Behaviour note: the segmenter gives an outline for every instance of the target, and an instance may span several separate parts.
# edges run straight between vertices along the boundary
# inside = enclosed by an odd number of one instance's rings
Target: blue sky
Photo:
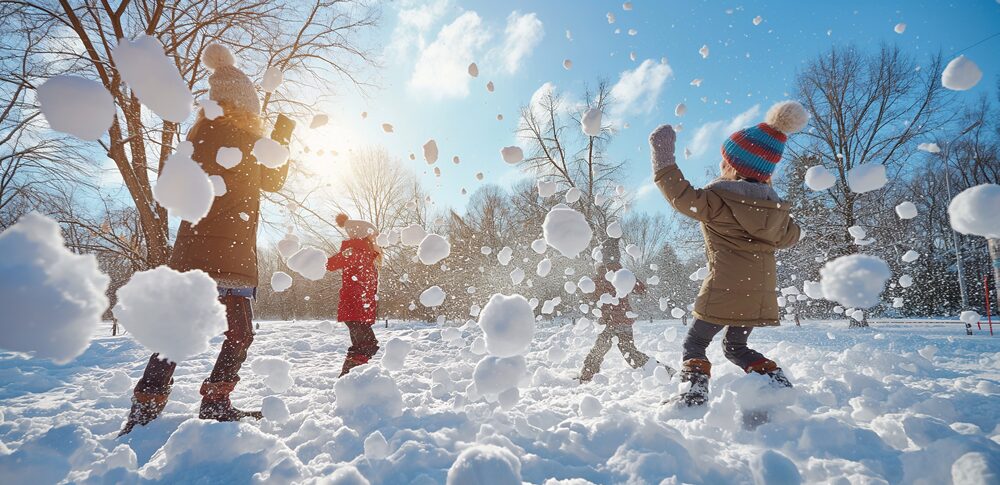
[[[624,111],[615,116],[631,126],[620,131],[609,149],[612,157],[629,162],[624,184],[640,196],[635,206],[642,211],[666,211],[666,206],[649,186],[647,134],[660,123],[684,124],[677,145],[682,170],[701,183],[708,168],[717,165],[719,144],[731,131],[760,121],[769,105],[790,95],[795,74],[809,59],[833,45],[853,44],[874,49],[881,41],[898,45],[922,61],[939,50],[949,58],[958,50],[1000,31],[1000,4],[996,0],[859,2],[743,1],[634,1],[632,11],[625,11],[621,2],[404,0],[386,4],[376,38],[383,67],[376,73],[379,86],[363,96],[349,88],[320,108],[331,114],[332,123],[313,136],[317,143],[344,153],[352,147],[381,143],[419,173],[439,208],[449,206],[461,210],[467,198],[459,190],[477,188],[476,172],[485,172],[487,182],[508,184],[520,175],[500,159],[500,148],[513,144],[518,110],[547,82],[572,99],[580,99],[586,87],[631,77],[634,87],[620,91],[631,96]],[[984,81],[960,97],[970,101],[993,88],[1000,73],[999,37],[962,52],[982,68]],[[440,179],[422,159],[420,148],[428,139],[435,139],[440,149]],[[474,79],[464,72],[469,62],[478,63],[480,76]],[[673,115],[678,102],[689,108],[683,118]],[[396,132],[384,134],[379,125],[391,122]],[[905,33],[896,34],[893,26],[905,21]],[[698,53],[703,44],[710,48],[707,59]],[[681,154],[686,146],[694,153],[687,161]],[[572,59],[572,69],[563,69],[563,59]],[[492,94],[484,86],[491,79],[496,87]],[[456,154],[463,161],[457,166],[450,161]],[[609,11],[617,18],[612,25],[607,20]],[[699,88],[690,84],[695,78],[703,80]],[[417,153],[417,161],[408,160],[409,153]]]

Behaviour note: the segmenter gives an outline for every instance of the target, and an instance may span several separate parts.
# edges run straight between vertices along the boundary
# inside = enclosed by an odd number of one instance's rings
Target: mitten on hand
[[[661,125],[650,134],[649,140],[651,152],[653,174],[671,165],[676,165],[675,150],[676,133],[670,125]]]

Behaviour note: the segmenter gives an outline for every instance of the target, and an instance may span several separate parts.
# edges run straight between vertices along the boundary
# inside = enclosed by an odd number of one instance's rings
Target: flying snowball
[[[901,260],[905,263],[909,263],[915,261],[921,257],[919,253],[913,250],[909,250],[901,256]]]
[[[575,258],[578,254],[589,246],[593,233],[583,214],[567,207],[557,205],[550,210],[543,221],[543,236],[549,246],[553,247],[564,256],[570,258]]]
[[[895,25],[894,29],[895,33],[899,34],[903,34],[907,28],[907,24],[905,23],[899,23]]]
[[[521,162],[524,158],[523,151],[520,147],[516,146],[509,146],[501,149],[501,154],[504,161],[509,164],[516,164]]]
[[[421,242],[418,248],[418,257],[423,264],[428,265],[432,265],[437,263],[449,256],[451,248],[450,244],[446,238],[436,234],[428,234]]]
[[[949,220],[953,229],[962,234],[980,236],[991,239],[1000,238],[1000,185],[992,184],[981,184],[964,190],[953,198],[948,207]]]
[[[110,127],[114,119],[115,111],[113,99],[103,85],[85,78],[70,76],[56,76],[49,79],[37,88],[37,98],[41,112],[52,129],[72,135],[83,140],[92,141],[100,139]]]
[[[864,193],[880,189],[888,182],[886,175],[886,169],[884,165],[877,163],[869,163],[856,166],[847,173],[848,185],[851,190],[856,193]]]
[[[564,69],[566,70],[570,70],[571,69],[573,64],[572,60],[568,59],[565,59],[562,64]]]
[[[607,236],[616,239],[622,237],[623,231],[621,225],[619,221],[615,221],[607,226],[606,231]]]
[[[258,163],[268,168],[274,169],[283,166],[288,160],[289,156],[289,152],[288,148],[269,138],[260,138],[254,145],[252,152]]]
[[[424,228],[417,224],[413,224],[403,229],[400,233],[400,240],[403,245],[411,247],[418,246],[423,241],[427,234]]]
[[[600,110],[591,108],[587,110],[581,120],[581,125],[583,133],[592,137],[599,136],[601,131],[602,113]]]
[[[807,187],[814,191],[821,191],[826,190],[834,186],[836,182],[836,178],[834,174],[824,167],[817,165],[809,168],[805,174],[805,183]]]
[[[913,203],[908,201],[904,201],[895,207],[895,211],[900,219],[906,220],[915,218],[918,214],[917,207]]]
[[[231,169],[240,164],[243,159],[243,153],[239,148],[231,147],[220,147],[216,154],[216,163],[226,169]]]
[[[500,264],[504,266],[508,265],[512,258],[513,250],[509,247],[506,246],[499,251],[498,251],[497,255],[497,259]]]
[[[821,270],[821,282],[824,298],[847,306],[863,308],[869,308],[878,304],[885,284],[891,276],[888,265],[880,258],[873,256],[857,254],[840,257],[826,263]]]
[[[948,63],[941,76],[943,86],[951,90],[959,91],[963,91],[973,88],[982,78],[982,72],[976,64],[963,55],[960,55]]]
[[[293,282],[291,276],[284,272],[280,271],[275,271],[272,275],[270,283],[273,291],[277,293],[280,293],[285,291],[291,287]]]
[[[763,19],[761,19],[763,18],[759,15],[752,19],[752,22],[754,26],[757,26],[761,24]]]
[[[435,140],[431,139],[426,142],[422,147],[423,151],[423,155],[428,165],[432,165],[437,161],[439,153],[437,145]]]
[[[193,97],[185,81],[181,76],[174,62],[164,54],[164,48],[160,41],[147,35],[140,35],[133,41],[122,39],[112,52],[112,57],[115,62],[115,68],[140,102],[166,121],[181,123],[189,117],[194,103]]]
[[[440,306],[445,301],[446,294],[440,287],[435,285],[428,288],[421,293],[419,297],[419,300],[422,305],[429,308]]]
[[[286,263],[288,268],[298,273],[305,278],[314,281],[320,280],[326,275],[326,264],[329,257],[321,250],[313,247],[307,246],[302,248],[289,258]]]
[[[903,275],[899,278],[898,282],[901,288],[908,288],[913,285],[913,278],[909,275]]]
[[[565,197],[565,201],[570,204],[575,203],[582,197],[582,192],[579,188],[573,187],[566,192]]]
[[[323,126],[327,124],[329,120],[329,116],[325,114],[315,114],[312,119],[310,123],[310,129],[315,129]]]
[[[468,69],[468,73],[472,78],[478,77],[479,73],[478,65],[474,62],[469,64]]]
[[[482,309],[478,319],[478,324],[485,334],[486,348],[490,354],[499,357],[511,357],[525,354],[530,346],[535,330],[535,317],[530,304],[523,296],[516,294],[512,295],[494,294]]]
[[[264,73],[261,83],[261,87],[264,92],[269,93],[275,91],[284,79],[284,74],[281,69],[276,66],[271,66]]]
[[[703,45],[698,51],[700,55],[701,55],[703,59],[707,59],[709,55],[709,48],[707,45]]]
[[[941,149],[936,143],[930,142],[927,142],[918,144],[918,150],[926,152],[935,154],[940,153]]]
[[[612,277],[611,282],[616,291],[615,298],[622,298],[628,295],[634,288],[637,281],[635,275],[630,270],[623,268],[616,271]]]
[[[548,182],[544,181],[538,181],[537,184],[538,193],[541,198],[547,198],[555,194],[557,187],[556,182],[552,181]]]
[[[676,105],[675,110],[675,115],[679,117],[682,116],[686,113],[687,108],[685,104],[684,103],[680,103]]]
[[[199,165],[191,159],[193,152],[192,142],[186,141],[179,144],[176,150],[165,162],[162,170],[152,190],[154,198],[159,204],[168,209],[170,215],[177,217],[192,224],[196,224],[209,213],[215,197],[215,189],[209,177]]]

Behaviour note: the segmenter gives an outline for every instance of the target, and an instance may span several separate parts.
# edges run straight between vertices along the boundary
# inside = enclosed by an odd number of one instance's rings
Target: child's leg
[[[752,367],[759,366],[770,361],[760,353],[748,347],[747,342],[753,327],[745,327],[729,326],[723,340],[724,355],[727,359],[748,373],[755,369]]]
[[[686,362],[693,359],[708,361],[706,354],[706,349],[711,342],[715,335],[719,333],[725,327],[696,319],[689,328],[687,335],[683,344],[683,361]]]
[[[614,329],[609,323],[605,328],[598,336],[593,347],[585,359],[583,368],[580,374],[580,380],[585,382],[591,380],[594,374],[598,373],[606,353],[611,349],[611,341]]]
[[[371,324],[363,322],[346,322],[350,335],[352,345],[350,346],[342,368],[341,376],[346,374],[353,368],[366,363],[379,349],[378,342],[371,328]]]
[[[618,339],[618,346],[625,359],[632,368],[639,368],[644,366],[649,360],[649,356],[637,349],[635,345],[632,325],[620,325],[616,327],[615,332]]]

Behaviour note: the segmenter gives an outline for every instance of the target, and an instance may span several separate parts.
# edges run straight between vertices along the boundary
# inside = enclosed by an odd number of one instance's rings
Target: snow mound
[[[269,138],[260,138],[255,143],[253,147],[252,152],[258,163],[268,168],[278,168],[287,163],[289,156],[289,152],[287,148],[276,141]]]
[[[557,250],[564,256],[568,258],[575,258],[578,254],[589,246],[593,233],[583,214],[565,206],[556,206],[550,210],[543,221],[543,236],[547,244]]]
[[[273,292],[280,293],[285,291],[291,287],[293,282],[291,276],[284,272],[280,271],[275,271],[272,275],[270,282]]]
[[[942,85],[950,90],[963,91],[970,89],[976,85],[982,78],[982,72],[976,64],[963,55],[960,55],[948,63],[941,76]]]
[[[468,484],[487,485],[521,485],[521,464],[517,457],[507,449],[492,445],[474,445],[461,453],[448,471],[447,480],[447,485],[464,485]]]
[[[328,256],[321,250],[307,245],[288,258],[286,263],[289,269],[312,281],[319,281],[324,277],[327,271],[326,266]]]
[[[277,393],[283,393],[290,389],[293,383],[290,373],[291,364],[284,358],[266,356],[268,357],[259,357],[252,362],[251,367],[254,373],[265,376],[264,383],[271,390]]]
[[[523,151],[520,147],[516,146],[508,146],[501,149],[501,154],[504,161],[509,164],[516,164],[521,162],[524,158]]]
[[[381,360],[381,366],[388,370],[401,370],[404,366],[406,357],[412,349],[412,345],[410,341],[395,337],[387,341]]]
[[[192,224],[196,224],[209,213],[215,197],[215,189],[209,177],[199,165],[191,159],[193,152],[192,142],[186,141],[179,144],[174,153],[165,161],[164,166],[152,190],[155,200],[168,209],[170,215],[177,217]]]
[[[419,245],[417,254],[420,261],[426,265],[433,265],[448,257],[451,251],[451,246],[447,239],[437,234],[427,234]]]
[[[446,294],[439,286],[435,285],[428,288],[421,293],[419,297],[419,301],[423,306],[431,308],[439,306],[445,301]]]
[[[484,332],[487,350],[490,354],[501,357],[509,357],[524,354],[530,346],[535,330],[535,317],[531,305],[523,296],[516,294],[512,295],[494,294],[481,310],[478,319],[478,324]]]
[[[888,182],[885,166],[877,163],[870,163],[857,166],[848,171],[847,179],[850,190],[856,193],[864,193],[880,189]]]
[[[908,201],[904,201],[895,207],[895,211],[900,219],[906,220],[915,218],[918,214],[917,208],[912,202]]]
[[[72,135],[83,140],[93,141],[100,139],[112,124],[115,112],[114,100],[103,85],[91,80],[74,76],[61,75],[50,78],[37,88],[37,97],[40,109],[49,125],[54,130]]]
[[[276,423],[286,423],[291,417],[290,412],[285,402],[280,397],[274,396],[267,396],[263,398],[261,410],[265,418]]]
[[[434,164],[437,160],[439,155],[439,151],[435,140],[431,139],[426,142],[422,147],[423,153],[424,158],[428,165]]]
[[[218,300],[217,283],[202,270],[194,270],[182,273],[162,265],[155,269],[135,273],[127,283],[117,291],[118,301],[113,310],[114,316],[123,327],[131,333],[133,338],[152,352],[159,353],[162,359],[180,362],[209,349],[209,340],[227,329],[226,309]]]
[[[825,298],[849,307],[869,308],[878,304],[886,282],[892,276],[887,264],[881,259],[874,256],[858,254],[854,254],[840,257],[826,263],[821,270],[821,280],[822,290]]]
[[[584,114],[581,120],[581,127],[584,134],[592,137],[601,135],[602,112],[600,110],[591,108],[587,110]]]
[[[36,357],[50,359],[59,364],[65,364],[85,351],[108,303],[105,293],[109,283],[109,277],[101,272],[94,255],[78,255],[65,248],[60,228],[54,220],[33,212],[21,217],[19,221],[0,233],[0,306],[0,348],[16,351],[33,352]]]
[[[363,445],[364,449],[364,454],[367,459],[372,460],[382,459],[389,455],[389,445],[385,437],[380,431],[376,430],[366,438]]]
[[[160,41],[147,35],[140,35],[134,41],[122,40],[113,50],[112,57],[119,73],[138,99],[163,120],[180,123],[188,118],[192,110],[194,102],[192,94],[178,71],[174,62],[164,54],[164,48]]]
[[[424,228],[417,224],[413,224],[401,230],[400,236],[401,243],[405,246],[419,246],[426,236],[427,234]]]
[[[383,372],[379,366],[371,365],[366,365],[354,369],[348,374],[337,380],[334,386],[334,394],[336,398],[336,413],[350,425],[365,426],[376,424],[386,418],[393,418],[401,416],[403,407],[402,395],[394,380]]]
[[[836,176],[823,166],[811,166],[806,172],[805,177],[805,183],[807,187],[814,191],[821,191],[826,190],[834,186],[836,182]]]
[[[671,316],[678,319],[683,317],[685,315],[685,311],[683,309],[679,308],[673,308],[671,311]]]
[[[949,218],[952,228],[963,234],[980,236],[988,238],[1000,238],[1000,185],[993,184],[981,184],[964,190],[953,198],[948,207]]]

